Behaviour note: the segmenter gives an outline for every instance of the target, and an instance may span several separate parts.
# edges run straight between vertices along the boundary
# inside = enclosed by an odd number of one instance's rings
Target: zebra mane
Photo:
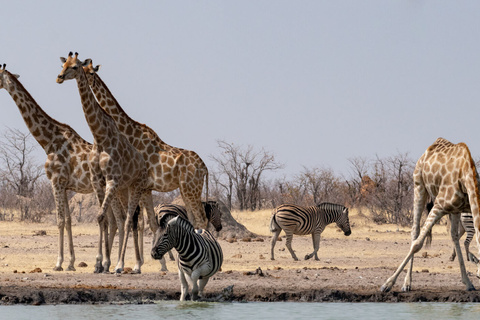
[[[168,226],[172,226],[177,225],[184,229],[188,232],[195,232],[195,230],[193,226],[189,221],[185,219],[180,216],[175,217],[175,218],[168,221]]]
[[[177,217],[177,215],[173,213],[165,213],[157,220],[159,228],[163,230],[166,229],[167,226],[170,221]]]
[[[348,214],[348,208],[342,205],[328,202],[325,202],[315,205],[319,208],[324,209],[328,207],[342,210],[344,212],[347,214]]]

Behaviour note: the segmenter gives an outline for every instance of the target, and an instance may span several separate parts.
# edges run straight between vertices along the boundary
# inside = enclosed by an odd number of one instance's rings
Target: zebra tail
[[[281,229],[277,222],[276,221],[275,216],[277,215],[273,214],[272,215],[270,222],[270,232],[272,232],[273,233],[278,231],[281,230]]]

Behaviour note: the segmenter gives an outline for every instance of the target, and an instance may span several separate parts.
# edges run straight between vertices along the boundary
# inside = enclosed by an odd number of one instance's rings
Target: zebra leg
[[[286,246],[290,253],[292,257],[295,261],[298,261],[298,259],[292,248],[291,243],[292,245],[293,233],[288,232],[290,233],[286,233]]]
[[[170,250],[169,252],[168,250],[169,257],[171,261],[175,261],[175,258],[173,252],[172,254],[172,250]]]
[[[199,279],[198,282],[198,294],[200,298],[203,298],[204,296],[204,289],[209,280],[209,278],[205,277],[206,278]]]
[[[274,257],[274,248],[277,240],[281,231],[281,229],[276,231],[275,231],[272,237],[271,244],[271,260],[275,260]]]
[[[318,254],[320,239],[320,233],[316,232],[312,233],[312,239],[314,250],[311,254],[308,254],[305,256],[305,260],[307,260],[315,256],[315,260],[319,260],[318,256],[317,252]]]
[[[161,266],[161,270],[159,271],[164,271],[164,272],[168,271],[166,264],[166,260],[164,256],[160,259]]]
[[[450,215],[451,221],[451,236],[454,243],[458,258],[458,263],[459,261],[460,266],[462,281],[466,286],[466,290],[469,291],[476,290],[468,277],[468,276],[466,271],[462,253],[459,241],[459,235],[458,226],[461,217],[457,214]]]
[[[181,284],[181,290],[180,301],[185,301],[186,296],[188,292],[188,283],[183,270],[180,266],[179,262],[178,264],[178,271]]]

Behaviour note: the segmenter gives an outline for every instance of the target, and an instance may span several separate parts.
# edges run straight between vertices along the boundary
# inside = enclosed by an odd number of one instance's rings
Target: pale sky
[[[276,155],[277,161],[286,165],[276,176],[298,174],[304,166],[330,168],[339,173],[347,173],[351,157],[385,157],[408,152],[414,161],[440,136],[454,142],[467,142],[475,158],[480,156],[480,130],[477,125],[480,112],[480,1],[403,0],[395,1],[278,1],[94,1],[10,1],[2,4],[0,23],[0,64],[6,63],[9,71],[20,75],[20,81],[47,113],[58,121],[69,124],[89,142],[93,140],[84,117],[75,80],[59,85],[54,81],[61,68],[60,56],[67,56],[69,51],[78,51],[80,59],[92,58],[94,63],[103,65],[99,74],[127,113],[134,119],[153,128],[164,141],[172,145],[196,151],[210,167],[214,167],[210,155],[219,153],[217,140],[266,150]],[[17,107],[6,91],[0,92],[0,129],[15,128],[28,132]],[[39,163],[43,163],[45,155],[39,146]]]

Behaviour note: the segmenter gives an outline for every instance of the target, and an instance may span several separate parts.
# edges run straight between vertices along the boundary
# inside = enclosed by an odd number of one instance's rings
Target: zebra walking
[[[210,277],[214,275],[220,269],[223,262],[223,255],[222,250],[219,244],[208,230],[199,229],[195,230],[192,224],[188,221],[179,216],[173,217],[173,214],[166,214],[159,220],[159,227],[156,233],[151,254],[154,259],[161,259],[167,252],[173,248],[177,249],[178,255],[178,270],[181,283],[181,293],[180,300],[184,301],[188,291],[188,283],[192,284],[192,289],[191,300],[196,300],[203,295],[203,291]]]
[[[317,253],[319,249],[320,235],[328,224],[335,222],[339,228],[343,231],[346,236],[350,236],[351,232],[348,215],[348,208],[338,204],[326,203],[322,203],[315,206],[303,207],[295,205],[290,205],[284,204],[274,209],[270,222],[270,230],[273,234],[271,245],[271,260],[274,260],[274,248],[278,237],[283,228],[286,235],[286,246],[295,261],[299,261],[293,250],[291,245],[293,237],[293,234],[300,235],[312,234],[313,245],[314,249],[313,253],[305,255],[305,260],[315,256],[315,260],[319,260]]]
[[[167,214],[171,215],[168,220],[177,216],[180,216],[186,220],[188,220],[188,217],[186,207],[174,204],[160,204],[154,208],[157,224],[163,216]],[[206,202],[202,202],[205,210],[207,219],[209,223],[213,225],[213,226],[217,232],[221,231],[223,227],[221,220],[222,216],[222,212],[219,207],[217,201],[210,200]],[[166,264],[165,258],[163,256],[160,260],[161,266],[161,271],[168,271]],[[174,257],[171,249],[168,253],[170,258],[170,260],[174,261]]]

